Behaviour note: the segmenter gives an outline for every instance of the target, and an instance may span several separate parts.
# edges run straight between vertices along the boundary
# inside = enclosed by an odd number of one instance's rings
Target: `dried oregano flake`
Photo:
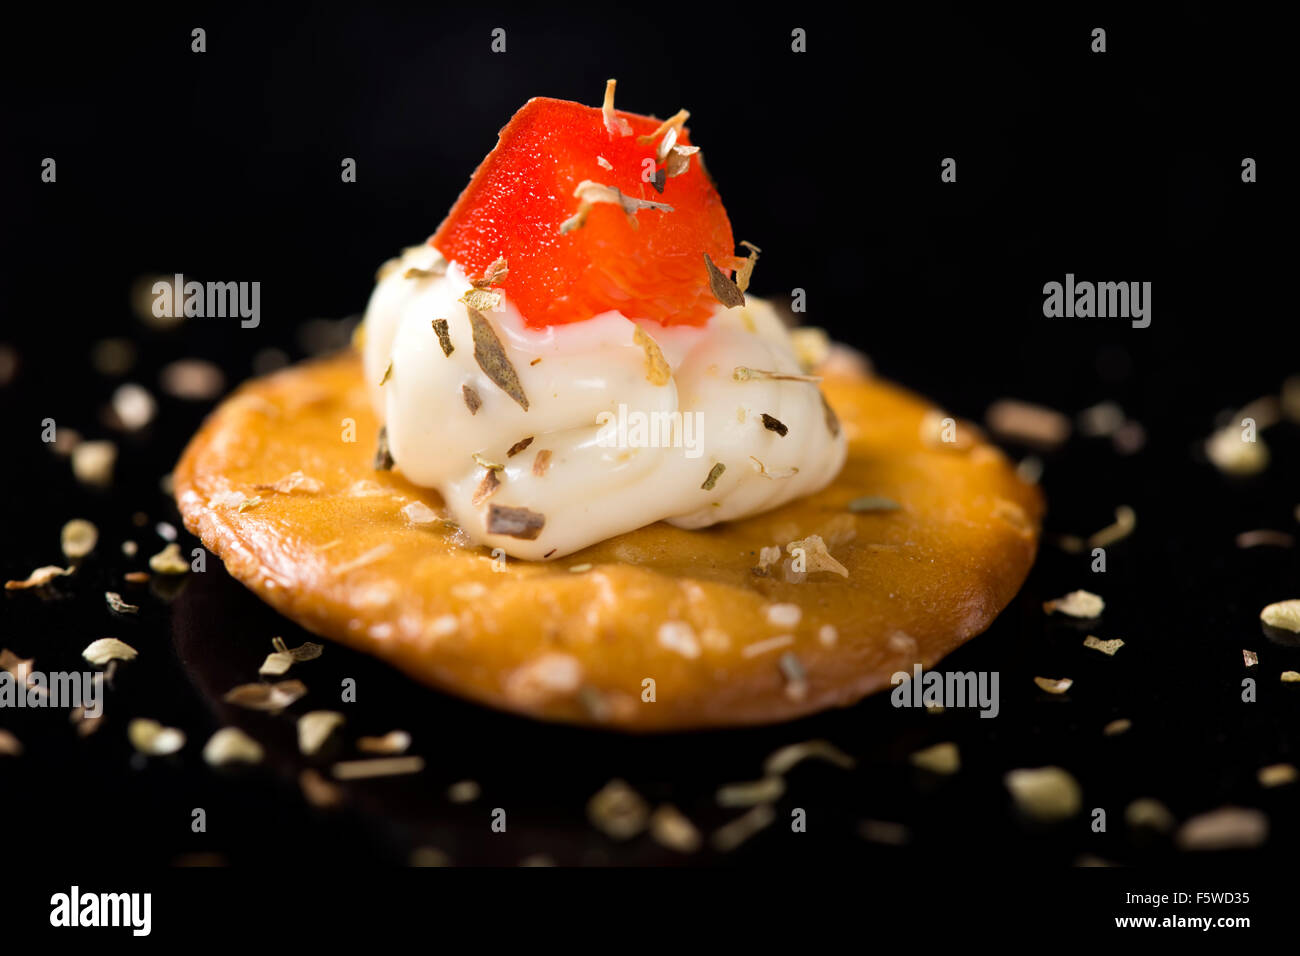
[[[236,763],[253,764],[260,763],[264,755],[263,747],[241,730],[235,727],[224,727],[215,732],[205,745],[203,751],[203,760],[211,766],[223,766]]]
[[[726,465],[720,462],[713,465],[701,487],[702,490],[712,490],[715,486],[720,476],[726,471]]]
[[[527,448],[534,440],[533,436],[528,436],[514,443],[507,451],[507,458],[512,457]]]
[[[818,376],[777,372],[769,370],[757,369],[742,366],[738,366],[733,369],[733,380],[737,382],[743,382],[759,380],[794,381],[813,383],[820,383],[823,379]]]
[[[130,661],[137,657],[138,653],[134,648],[115,638],[103,638],[93,642],[83,650],[82,655],[88,662],[98,665],[105,665],[114,660]]]
[[[149,558],[149,567],[158,574],[176,575],[185,574],[190,570],[190,566],[181,555],[179,544],[172,542],[165,546],[163,550]]]
[[[89,554],[94,548],[97,542],[98,532],[94,524],[84,519],[72,519],[65,524],[61,530],[61,547],[66,558],[71,561],[79,560]]]
[[[515,369],[507,357],[499,339],[488,320],[476,309],[467,307],[473,333],[475,359],[487,377],[526,411],[530,407]]]
[[[496,534],[528,540],[535,540],[540,534],[545,524],[545,516],[541,514],[522,507],[513,507],[498,505],[490,505],[487,520],[487,530],[489,534]]]
[[[616,115],[614,107],[614,100],[616,85],[616,79],[607,80],[602,109],[604,126],[610,135],[626,136],[632,134],[632,129],[629,123]]]
[[[446,274],[448,262],[439,255],[427,269],[412,267],[407,268],[402,275],[406,279],[421,279],[441,277]]]
[[[109,591],[104,594],[109,607],[114,611],[121,613],[129,613],[134,614],[139,612],[139,606],[129,604],[116,592]]]
[[[748,255],[738,270],[736,277],[736,285],[742,294],[747,291],[755,265],[758,260],[761,250],[751,243],[742,240],[740,244],[750,250]]]
[[[237,686],[225,694],[223,699],[227,702],[250,709],[271,712],[278,712],[288,707],[307,693],[307,686],[298,680],[289,680],[273,684],[253,683]]]
[[[783,437],[787,435],[789,430],[787,426],[779,420],[772,416],[766,413],[761,413],[762,424],[767,430],[772,431]]]
[[[478,507],[485,501],[494,494],[501,484],[496,469],[487,469],[479,485],[473,494],[471,502],[474,507]]]
[[[5,590],[16,590],[42,587],[46,585],[56,577],[65,576],[72,574],[73,569],[50,565],[37,568],[24,580],[8,580],[5,585]]]
[[[392,469],[394,465],[394,460],[389,449],[386,425],[380,427],[378,434],[376,450],[373,461],[373,466],[375,470],[387,471]]]
[[[450,339],[449,324],[447,320],[439,318],[432,320],[432,327],[439,341],[440,346],[445,356],[450,356],[454,350],[454,346]]]
[[[667,204],[632,197],[627,195],[617,188],[589,180],[583,180],[576,188],[573,195],[580,200],[578,209],[575,214],[560,225],[559,232],[565,234],[580,228],[584,225],[592,207],[598,204],[606,203],[620,206],[627,218],[630,226],[634,229],[638,228],[636,213],[642,210],[656,210],[664,212],[673,212],[673,207]]]
[[[744,294],[737,284],[717,267],[707,253],[703,253],[711,291],[719,303],[728,308],[744,306],[745,302]]]
[[[1091,619],[1099,617],[1104,609],[1104,600],[1098,595],[1082,590],[1077,590],[1057,599],[1044,602],[1043,606],[1044,612],[1050,614],[1054,612],[1077,618]]]
[[[498,257],[485,271],[483,275],[476,279],[471,279],[471,285],[477,290],[485,290],[497,285],[508,276],[508,267],[507,260],[503,257]]]
[[[659,345],[639,324],[634,331],[634,342],[646,352],[646,378],[652,385],[659,386],[665,385],[671,380],[672,374],[671,368],[665,358]]]
[[[848,504],[848,510],[853,513],[886,512],[901,510],[901,505],[892,499],[882,496],[863,496],[852,500]]]
[[[462,393],[465,404],[471,415],[475,414],[481,406],[482,402],[481,398],[475,389],[470,385],[467,384],[462,386]]]

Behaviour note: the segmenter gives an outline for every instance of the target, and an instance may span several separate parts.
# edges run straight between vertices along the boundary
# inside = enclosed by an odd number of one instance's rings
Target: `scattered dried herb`
[[[831,555],[822,537],[814,534],[787,544],[786,551],[792,555],[798,550],[802,550],[804,554],[805,571],[809,574],[824,572],[834,573],[846,578],[849,577],[849,570]]]
[[[96,487],[106,487],[111,483],[117,456],[117,447],[111,441],[87,441],[77,444],[72,451],[72,467],[75,477],[84,484]]]
[[[632,129],[629,123],[616,115],[614,107],[614,99],[616,84],[615,78],[607,81],[602,107],[603,121],[607,132],[611,135],[626,136],[632,134]]]
[[[1285,532],[1269,529],[1258,529],[1238,534],[1235,540],[1236,546],[1241,549],[1246,549],[1261,546],[1273,546],[1283,548],[1290,548],[1294,546],[1295,540],[1293,536]]]
[[[749,807],[764,803],[774,802],[783,796],[786,788],[784,779],[779,776],[770,776],[759,780],[728,784],[719,788],[716,793],[716,800],[719,806],[732,808]]]
[[[1104,600],[1098,595],[1082,590],[1077,590],[1057,599],[1044,602],[1043,606],[1044,612],[1050,614],[1055,612],[1078,618],[1091,619],[1099,617],[1105,608]]]
[[[779,749],[768,756],[764,763],[764,775],[769,776],[783,776],[804,760],[815,759],[827,761],[843,769],[852,769],[855,765],[855,760],[825,740],[811,740],[788,745]]]
[[[794,467],[784,472],[777,472],[769,471],[766,466],[761,460],[754,456],[749,456],[751,460],[755,463],[756,469],[762,477],[770,479],[783,479],[792,477],[799,472],[798,466]]]
[[[191,568],[181,555],[179,544],[172,542],[165,546],[163,550],[149,559],[149,566],[155,573],[170,575],[178,575],[187,573]]]
[[[986,412],[986,422],[992,432],[1003,438],[1041,448],[1050,449],[1059,446],[1069,438],[1072,428],[1070,419],[1059,412],[1036,404],[1010,399],[1003,399],[993,403]]]
[[[1004,782],[1020,811],[1032,819],[1044,822],[1053,822],[1066,819],[1075,815],[1081,807],[1082,797],[1078,783],[1071,774],[1059,767],[1049,766],[1040,768],[1012,770],[1004,776]]]
[[[656,192],[662,194],[666,183],[667,175],[667,171],[666,167],[662,167],[656,170],[650,182]]]
[[[502,293],[496,290],[480,289],[470,289],[462,296],[460,301],[469,309],[473,309],[482,312],[495,312],[500,311],[503,301]]]
[[[733,380],[737,382],[744,382],[754,380],[796,381],[814,383],[820,383],[823,379],[818,376],[799,374],[782,373],[739,366],[733,369]]]
[[[956,774],[960,769],[960,753],[957,744],[952,742],[942,742],[914,752],[909,757],[909,761],[914,765],[935,774],[944,775]]]
[[[489,289],[497,285],[508,276],[508,264],[505,258],[499,257],[487,268],[482,276],[476,279],[471,279],[471,284],[475,289],[482,290]]]
[[[496,469],[487,469],[480,483],[472,496],[472,505],[478,507],[498,490],[501,483],[498,477]]]
[[[1260,614],[1260,619],[1267,625],[1295,632],[1300,632],[1300,599],[1292,599],[1271,604],[1265,607]]]
[[[273,684],[261,683],[253,683],[237,686],[225,694],[223,699],[228,703],[254,710],[273,712],[279,712],[291,705],[307,693],[307,686],[298,680],[289,680]]]
[[[139,606],[128,604],[117,592],[107,591],[105,597],[108,605],[114,612],[134,614],[139,612]]]
[[[802,700],[807,694],[807,675],[801,661],[793,652],[785,652],[778,661],[778,665],[786,682],[785,693],[792,700]]]
[[[254,486],[257,490],[270,491],[281,494],[291,494],[299,492],[307,494],[314,494],[324,490],[324,483],[317,479],[307,476],[300,470],[295,470],[273,483],[267,484],[258,484]]]
[[[758,260],[761,249],[751,243],[742,240],[740,244],[749,249],[749,253],[737,272],[736,285],[742,294],[746,292],[750,283],[755,265]]]
[[[393,362],[390,360],[379,383],[379,386],[383,386],[391,377],[393,369]]]
[[[668,179],[681,175],[689,170],[691,156],[699,152],[701,148],[694,146],[674,145],[667,155],[665,169]],[[700,167],[703,168],[702,158]]]
[[[449,322],[445,319],[440,318],[432,320],[432,328],[438,339],[441,348],[445,356],[450,356],[454,350],[454,346],[451,341],[449,329]]]
[[[85,557],[93,550],[97,542],[98,532],[94,524],[84,519],[72,519],[63,526],[60,536],[62,552],[69,561],[75,561]]]
[[[525,410],[530,407],[515,369],[507,357],[498,337],[487,319],[477,309],[469,308],[468,312],[473,332],[475,360],[488,378]]]
[[[306,768],[299,774],[299,785],[307,802],[313,806],[323,809],[328,809],[336,806],[342,802],[344,795],[341,789],[326,779],[316,770],[312,768]]]
[[[236,763],[249,764],[256,764],[262,761],[264,754],[263,747],[241,730],[235,727],[224,727],[215,732],[205,745],[202,754],[205,762],[212,766],[223,766]]]
[[[618,205],[626,216],[630,226],[634,229],[639,228],[636,213],[642,210],[656,210],[664,212],[673,212],[671,205],[629,196],[617,188],[588,180],[583,180],[574,191],[574,197],[579,199],[579,205],[575,214],[560,225],[559,232],[565,234],[580,228],[584,225],[592,207],[598,204],[611,204]]]
[[[527,448],[534,440],[533,436],[528,436],[514,443],[507,451],[507,458],[512,457]]]
[[[522,507],[512,507],[490,504],[487,522],[487,530],[489,534],[497,534],[527,540],[535,540],[540,534],[545,524],[545,517],[541,514]]]
[[[389,448],[386,425],[381,425],[378,432],[376,452],[373,461],[373,466],[375,470],[385,471],[393,469],[395,463]]]
[[[115,638],[102,638],[93,642],[82,651],[82,657],[92,664],[103,665],[115,660],[131,661],[137,657],[138,653],[134,648]]]
[[[319,752],[333,732],[345,722],[344,714],[332,711],[311,711],[300,716],[297,722],[297,732],[300,752],[306,755],[313,755]]]
[[[1069,690],[1073,683],[1073,679],[1065,678],[1054,679],[1037,676],[1033,678],[1034,682],[1038,687],[1046,692],[1053,694],[1063,694]]]
[[[24,580],[8,580],[5,585],[5,590],[17,590],[42,587],[50,583],[55,577],[66,576],[72,574],[73,568],[63,568],[51,565],[37,568]]]
[[[532,468],[533,474],[539,477],[544,476],[549,468],[552,457],[552,452],[548,449],[543,449],[538,451],[534,459]]]
[[[777,434],[782,437],[786,436],[789,430],[787,426],[779,420],[772,416],[766,413],[762,413],[761,418],[764,428]]]
[[[613,779],[589,799],[587,806],[588,818],[592,824],[613,839],[623,841],[636,836],[645,829],[649,816],[649,807],[641,796],[625,782],[619,779]]]
[[[672,374],[671,368],[665,358],[659,345],[639,324],[634,330],[634,343],[640,346],[646,353],[646,378],[652,385],[659,386],[665,385],[671,380]]]
[[[1288,763],[1280,763],[1261,767],[1257,772],[1257,779],[1262,787],[1271,788],[1290,784],[1296,781],[1298,776],[1296,767]]]
[[[702,490],[713,490],[720,476],[726,471],[726,465],[720,462],[713,465],[701,487]]]
[[[1122,648],[1125,642],[1121,639],[1102,640],[1094,636],[1090,635],[1084,639],[1083,645],[1088,648],[1096,650],[1108,656],[1114,656],[1118,649]]]
[[[650,818],[650,834],[661,846],[682,853],[693,853],[697,851],[701,842],[700,832],[677,808],[670,804],[664,804],[657,808]]]
[[[656,141],[661,137],[666,137],[671,131],[672,139],[667,148],[661,143],[656,154],[666,154],[676,140],[678,132],[682,129],[690,114],[686,109],[679,109],[675,114],[662,122],[654,131],[649,134],[638,136],[637,140],[638,144],[647,145]],[[664,155],[658,155],[659,160],[663,161]]]
[[[411,743],[411,737],[407,732],[400,730],[394,730],[382,736],[361,736],[356,743],[358,750],[364,753],[391,755],[402,754],[408,749]]]
[[[128,725],[128,739],[136,750],[149,756],[164,756],[176,753],[184,747],[186,736],[180,729],[166,727],[154,720],[143,718],[134,718]]]
[[[423,279],[440,277],[446,274],[448,262],[438,255],[427,269],[412,267],[407,268],[402,275],[406,279]]]
[[[719,828],[711,835],[711,842],[715,850],[725,853],[733,851],[762,830],[771,825],[775,818],[775,812],[770,804],[760,804],[741,816]]]
[[[842,428],[840,421],[836,413],[823,393],[819,390],[819,396],[823,405],[824,417],[828,430],[832,437],[836,438],[840,435]]]
[[[1261,845],[1267,840],[1269,829],[1268,818],[1260,810],[1235,807],[1225,807],[1199,815],[1185,822],[1175,835],[1175,842],[1178,848],[1187,851],[1212,851],[1232,849],[1247,849]]]
[[[886,512],[901,510],[901,505],[892,499],[881,496],[862,496],[849,502],[847,508],[851,513]]]
[[[281,636],[272,638],[273,652],[268,655],[259,669],[259,676],[280,676],[287,672],[293,664],[313,660],[320,657],[323,652],[323,645],[307,642],[297,648],[289,649]]]
[[[711,291],[719,303],[728,308],[745,306],[745,299],[744,294],[737,284],[717,267],[707,253],[703,253]]]
[[[424,759],[418,756],[409,756],[346,761],[337,763],[332,766],[332,775],[339,780],[351,780],[419,773],[424,769]]]
[[[482,400],[476,390],[471,386],[467,384],[462,386],[462,393],[465,404],[472,415],[476,414],[477,410],[482,406]]]
[[[6,729],[0,728],[0,756],[20,756],[23,752],[23,747],[19,739]]]

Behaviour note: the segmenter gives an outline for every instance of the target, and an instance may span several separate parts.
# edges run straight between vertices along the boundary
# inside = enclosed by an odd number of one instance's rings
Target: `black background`
[[[1258,608],[1296,593],[1295,551],[1234,549],[1234,534],[1259,526],[1294,531],[1297,426],[1283,423],[1267,433],[1275,464],[1253,480],[1226,480],[1204,462],[1198,445],[1225,412],[1276,388],[1296,368],[1293,306],[1283,294],[1295,252],[1277,139],[1284,128],[1281,28],[1226,6],[958,8],[823,10],[802,3],[779,9],[569,8],[212,10],[67,16],[59,7],[25,11],[6,24],[0,337],[21,357],[16,380],[2,391],[4,577],[59,560],[58,527],[77,514],[100,524],[100,551],[51,595],[4,594],[2,643],[46,669],[75,668],[81,646],[109,633],[142,649],[140,660],[120,670],[103,731],[79,742],[59,715],[4,715],[29,750],[0,764],[0,816],[19,821],[18,848],[101,864],[118,852],[147,865],[198,853],[235,863],[404,862],[413,846],[438,846],[459,863],[513,863],[540,852],[563,864],[717,862],[944,866],[976,858],[1014,869],[1065,866],[1088,856],[1133,865],[1177,863],[1169,842],[1128,833],[1121,810],[1135,796],[1160,797],[1180,819],[1230,802],[1269,811],[1273,835],[1263,850],[1217,862],[1267,864],[1295,856],[1295,787],[1261,792],[1253,774],[1263,764],[1295,760],[1297,698],[1278,678],[1300,655],[1260,634]],[[38,439],[43,417],[100,437],[98,410],[119,382],[93,372],[88,352],[104,336],[130,337],[142,350],[132,378],[156,390],[156,370],[175,357],[211,357],[238,383],[264,347],[304,356],[303,323],[361,313],[380,261],[432,232],[509,115],[533,94],[599,103],[606,77],[617,76],[620,107],[665,116],[686,105],[737,234],[764,247],[753,291],[778,299],[805,288],[811,322],[869,353],[879,370],[972,419],[1003,395],[1039,401],[1070,413],[1111,398],[1147,428],[1147,447],[1124,457],[1103,441],[1078,439],[1047,459],[1048,532],[1087,533],[1107,524],[1119,503],[1137,508],[1138,535],[1112,549],[1104,581],[1048,544],[1024,591],[988,633],[950,658],[944,669],[999,669],[1004,703],[998,720],[892,710],[885,698],[776,729],[642,739],[542,726],[444,699],[336,646],[299,676],[327,687],[346,674],[375,689],[349,712],[348,736],[405,726],[430,764],[420,779],[355,786],[343,812],[305,811],[293,781],[293,722],[225,712],[218,695],[253,672],[275,634],[305,639],[213,567],[176,596],[144,594],[138,621],[102,609],[100,594],[163,544],[149,529],[176,514],[157,486],[210,406],[168,399],[145,434],[125,438],[114,489],[90,493]],[[730,857],[680,858],[645,839],[617,846],[585,824],[584,800],[614,775],[682,808],[708,829],[729,818],[711,800],[718,783],[753,778],[776,745],[823,735],[860,758],[853,773],[809,765],[795,772],[774,828]],[[162,333],[132,316],[128,289],[143,274],[262,282],[261,327],[203,318]],[[1065,765],[1082,781],[1086,808],[1107,808],[1109,832],[1091,833],[1085,818],[1042,832],[1017,821],[999,780],[1008,768]],[[1084,279],[1153,282],[1152,324],[1043,318],[1041,286],[1070,272]],[[198,757],[210,731],[234,720],[273,744],[271,765],[245,774],[214,774]],[[137,714],[186,728],[191,743],[179,757],[133,767],[124,727]],[[1041,615],[1040,601],[1081,586],[1107,597],[1105,621],[1084,629]],[[961,743],[964,770],[938,781],[907,766],[910,751],[943,739]],[[867,817],[907,823],[912,842],[888,849],[860,840],[854,827]],[[1259,651],[1260,702],[1240,703],[1241,647]],[[469,776],[485,786],[480,802],[453,808],[442,795],[446,784]],[[1113,660],[1079,647],[1083,634],[1129,641]],[[1031,676],[1074,676],[1065,698],[1040,694]],[[1127,736],[1104,739],[1100,727],[1121,715],[1135,720]],[[807,835],[781,825],[795,806],[809,810]],[[142,557],[130,566],[117,549],[123,537],[140,540]],[[488,811],[509,811],[509,833],[490,834]],[[189,832],[193,806],[208,809],[208,833]],[[58,159],[58,183],[39,182],[43,157]],[[1092,27],[1108,29],[1108,52],[1090,53]],[[957,159],[958,183],[939,182],[940,160]],[[190,53],[191,27],[207,29],[207,53]],[[790,52],[792,27],[808,30],[808,53]],[[1259,161],[1259,183],[1241,183],[1244,156]],[[341,158],[357,159],[358,182],[340,183]],[[490,30],[507,29],[507,53],[490,53]]]

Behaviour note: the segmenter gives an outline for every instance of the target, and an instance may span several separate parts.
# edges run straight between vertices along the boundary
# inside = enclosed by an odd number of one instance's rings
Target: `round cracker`
[[[646,731],[770,723],[849,703],[889,685],[892,673],[930,665],[987,627],[1022,585],[1035,555],[1043,506],[1039,489],[1020,480],[1003,454],[962,421],[942,433],[942,415],[931,404],[883,380],[829,374],[821,386],[850,439],[847,464],[834,482],[820,493],[759,516],[703,530],[682,530],[661,522],[614,538],[552,563],[507,560],[469,542],[450,520],[412,521],[413,502],[445,515],[439,495],[372,466],[378,430],[355,354],[350,351],[247,383],[216,410],[189,444],[173,475],[184,524],[223,560],[230,573],[284,614],[311,630],[382,658],[425,683],[482,703],[544,719]],[[789,544],[818,534],[847,573],[789,574]],[[866,495],[893,499],[899,509],[855,512],[849,504]],[[764,548],[782,548],[781,564],[759,569]]]

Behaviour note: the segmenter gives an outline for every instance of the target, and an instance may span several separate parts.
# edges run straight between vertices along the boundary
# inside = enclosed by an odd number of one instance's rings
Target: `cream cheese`
[[[379,280],[366,310],[363,355],[365,375],[397,469],[414,484],[438,489],[457,524],[476,542],[528,560],[559,557],[661,519],[683,528],[698,528],[767,511],[825,487],[842,467],[847,449],[843,433],[829,426],[822,398],[814,382],[756,377],[737,382],[736,367],[793,375],[802,373],[788,334],[771,305],[750,296],[744,307],[719,308],[705,327],[665,327],[653,322],[635,323],[616,311],[568,325],[531,330],[506,297],[496,311],[484,313],[522,385],[527,409],[495,384],[476,361],[472,324],[461,298],[472,286],[455,262],[442,275],[406,278],[407,269],[429,270],[439,257],[428,245],[410,248]],[[525,509],[545,519],[532,540],[489,531],[492,507]],[[656,344],[671,374],[651,375],[650,347],[638,327]],[[433,320],[444,320],[452,352],[446,355]],[[491,464],[498,482],[484,481]]]

